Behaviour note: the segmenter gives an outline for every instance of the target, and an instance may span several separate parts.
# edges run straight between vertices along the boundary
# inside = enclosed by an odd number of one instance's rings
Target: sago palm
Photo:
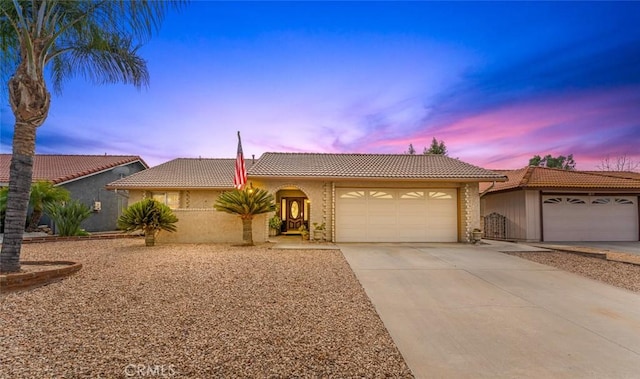
[[[267,191],[262,189],[249,189],[241,190],[235,189],[229,191],[223,192],[217,199],[214,205],[215,210],[237,215],[241,218],[243,229],[243,243],[246,245],[253,245],[252,228],[252,219],[257,215],[275,211],[276,207],[273,195]]]
[[[139,44],[151,36],[158,28],[167,10],[178,3],[172,1],[138,0],[79,1],[73,0],[1,0],[0,5],[0,64],[3,84],[8,78],[8,98],[15,119],[5,231],[0,258],[0,272],[15,272],[20,270],[19,259],[28,206],[29,190],[32,179],[36,129],[44,123],[50,109],[50,94],[44,76],[46,68],[51,74],[51,80],[54,90],[61,91],[63,80],[76,76],[83,76],[97,83],[129,83],[139,88],[148,84],[149,76],[146,63],[139,55]]]
[[[133,204],[124,210],[117,222],[118,228],[128,232],[140,230],[144,232],[146,246],[154,246],[157,233],[162,230],[173,232],[177,230],[175,223],[179,221],[169,207],[153,199],[149,198]]]
[[[70,193],[66,189],[59,187],[55,187],[51,182],[39,181],[31,185],[30,198],[29,203],[32,208],[32,212],[27,230],[28,231],[33,231],[37,230],[38,224],[42,216],[44,209],[50,204],[58,202],[62,202],[70,200]]]

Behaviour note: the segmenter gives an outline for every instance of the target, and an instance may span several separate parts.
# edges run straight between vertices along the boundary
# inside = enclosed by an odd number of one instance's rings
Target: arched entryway
[[[300,234],[303,226],[309,231],[310,209],[310,205],[308,197],[303,191],[296,187],[291,186],[279,189],[276,193],[276,202],[278,205],[279,214],[282,220],[282,224],[280,234]]]

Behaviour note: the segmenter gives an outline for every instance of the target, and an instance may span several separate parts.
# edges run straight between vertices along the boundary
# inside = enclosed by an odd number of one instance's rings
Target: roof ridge
[[[358,156],[440,156],[445,157],[450,159],[454,159],[458,160],[457,158],[453,158],[446,155],[440,154],[413,154],[391,153],[327,153],[305,152],[265,152],[263,154],[294,155],[324,155],[337,156],[341,155]]]

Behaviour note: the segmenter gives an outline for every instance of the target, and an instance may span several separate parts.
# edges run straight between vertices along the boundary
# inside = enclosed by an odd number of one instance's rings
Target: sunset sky
[[[524,167],[533,154],[573,155],[579,169],[596,169],[606,155],[626,155],[640,162],[640,2],[504,2],[399,2],[282,2],[236,3],[195,1],[182,11],[171,13],[158,34],[140,50],[150,69],[151,87],[139,91],[124,85],[96,86],[79,78],[66,83],[62,95],[53,95],[49,117],[38,131],[37,154],[139,154],[151,167],[177,157],[235,157],[238,131],[242,134],[245,159],[266,152],[324,152],[403,153],[411,142],[420,154],[434,137],[445,142],[451,156],[485,168],[504,169]],[[4,93],[1,106],[1,152],[10,154],[13,117]]]

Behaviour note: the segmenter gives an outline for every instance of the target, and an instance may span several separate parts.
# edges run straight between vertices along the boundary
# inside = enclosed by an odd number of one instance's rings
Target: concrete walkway
[[[497,252],[526,250],[528,246],[501,242],[484,245],[444,244],[338,244],[377,310],[416,378],[638,378],[640,374],[640,294],[614,287],[553,268]]]

